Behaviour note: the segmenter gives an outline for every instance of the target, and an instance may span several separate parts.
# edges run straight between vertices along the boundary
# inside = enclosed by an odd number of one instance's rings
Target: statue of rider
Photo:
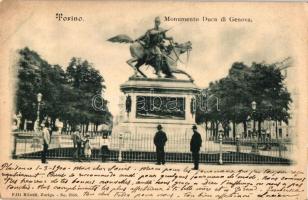
[[[167,50],[167,46],[164,44],[165,40],[168,40],[172,42],[173,38],[172,37],[168,37],[166,36],[166,32],[167,30],[160,28],[160,26],[161,22],[159,17],[156,17],[154,22],[155,22],[154,28],[150,29],[143,35],[137,39],[135,40],[138,41],[144,46],[146,54],[146,63],[147,63],[153,59],[155,64],[155,74],[159,77],[161,77],[160,73],[163,60],[163,57]]]

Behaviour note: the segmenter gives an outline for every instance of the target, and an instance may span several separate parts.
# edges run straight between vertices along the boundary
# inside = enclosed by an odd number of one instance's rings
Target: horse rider
[[[154,22],[155,22],[154,28],[150,29],[143,35],[137,39],[135,40],[140,42],[145,49],[146,53],[146,63],[152,59],[155,59],[155,70],[156,70],[155,74],[159,77],[161,77],[160,72],[161,70],[163,53],[161,52],[166,52],[167,50],[167,46],[165,46],[164,41],[165,40],[173,41],[173,37],[167,37],[165,33],[168,31],[161,28],[160,27],[161,22],[159,17],[156,17]]]

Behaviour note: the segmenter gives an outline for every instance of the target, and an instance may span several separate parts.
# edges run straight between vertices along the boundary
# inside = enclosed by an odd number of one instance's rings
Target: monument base
[[[164,132],[166,132],[168,140],[165,147],[165,151],[170,152],[190,152],[190,142],[193,132],[192,127],[195,123],[195,110],[193,110],[196,96],[200,91],[193,82],[188,80],[160,79],[131,78],[121,86],[121,90],[125,96],[125,101],[120,105],[126,105],[121,110],[121,120],[113,128],[110,149],[125,151],[130,151],[151,152],[155,151],[155,146],[153,142],[154,136],[157,131],[157,125],[161,124]],[[202,137],[205,142],[205,132],[203,128],[199,126],[198,130]]]

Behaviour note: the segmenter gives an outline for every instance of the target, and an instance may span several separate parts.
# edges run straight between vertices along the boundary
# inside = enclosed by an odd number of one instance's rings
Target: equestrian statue
[[[160,27],[160,18],[156,17],[154,22],[155,22],[154,28],[150,29],[143,35],[135,40],[131,39],[128,35],[121,34],[107,40],[113,42],[126,43],[130,43],[130,51],[132,58],[127,61],[128,65],[134,69],[134,73],[133,77],[138,77],[140,73],[144,78],[148,77],[139,69],[143,64],[148,65],[154,68],[156,76],[160,78],[162,72],[166,78],[175,78],[174,73],[184,74],[191,80],[193,80],[189,74],[182,70],[177,68],[177,63],[178,61],[182,62],[179,56],[186,52],[187,54],[187,59],[188,61],[189,54],[192,49],[192,45],[190,41],[180,44],[173,42],[173,37],[167,37],[166,32],[171,29],[167,29],[165,30]],[[168,44],[165,43],[168,42]]]

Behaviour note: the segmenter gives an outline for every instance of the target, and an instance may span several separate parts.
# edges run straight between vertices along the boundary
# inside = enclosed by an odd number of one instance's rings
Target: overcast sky
[[[67,9],[58,4],[52,6],[40,8],[30,7],[24,13],[24,21],[21,21],[15,34],[11,39],[14,43],[13,48],[18,49],[27,46],[38,53],[51,64],[59,64],[65,68],[72,57],[80,57],[89,61],[100,71],[104,78],[107,88],[105,96],[110,102],[109,106],[114,116],[118,111],[118,102],[120,94],[119,85],[123,83],[133,74],[133,70],[125,62],[130,58],[129,45],[112,43],[105,40],[118,34],[126,34],[133,38],[139,37],[148,29],[153,27],[154,16],[160,16],[162,20],[161,27],[166,28],[175,27],[167,33],[173,37],[175,41],[180,42],[191,41],[193,47],[188,65],[179,67],[191,74],[197,86],[206,87],[209,82],[219,79],[227,75],[229,69],[233,62],[241,61],[248,65],[254,61],[259,62],[263,61],[270,63],[282,60],[287,57],[292,56],[293,48],[290,33],[292,29],[287,20],[284,20],[284,12],[277,10],[276,15],[261,7],[255,6],[255,12],[249,11],[253,6],[240,10],[234,6],[208,6],[202,7],[189,4],[185,7],[181,4],[166,7],[156,6],[148,9],[147,3],[142,6],[133,6],[129,4],[117,4],[112,9],[97,2],[88,2],[94,6],[85,9],[86,3],[77,2]],[[253,23],[244,22],[240,23],[222,22],[164,22],[164,16],[179,17],[217,17],[218,21],[222,17],[236,17],[251,18]],[[66,16],[82,16],[84,20],[80,22],[59,22],[55,17],[56,12],[61,12]],[[151,68],[141,67],[149,76],[153,72]],[[181,60],[186,60],[185,55]],[[177,78],[185,78],[183,75]]]

